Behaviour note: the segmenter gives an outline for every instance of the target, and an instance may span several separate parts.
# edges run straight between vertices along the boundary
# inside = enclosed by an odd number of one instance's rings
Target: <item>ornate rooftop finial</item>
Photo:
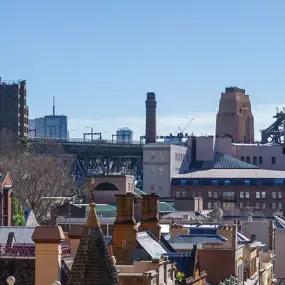
[[[95,198],[94,195],[95,197],[94,190],[91,190],[91,201],[89,202],[94,203],[95,203]]]
[[[15,283],[15,278],[13,276],[9,276],[6,281],[7,281],[8,284],[11,285]]]
[[[88,205],[90,206],[90,210],[86,223],[86,227],[90,228],[99,227],[100,227],[100,224],[95,210],[95,206],[96,206],[94,202],[93,201]]]

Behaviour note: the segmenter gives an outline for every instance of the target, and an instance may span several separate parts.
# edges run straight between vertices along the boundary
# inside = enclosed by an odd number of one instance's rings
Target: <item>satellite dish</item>
[[[132,251],[131,256],[132,260],[135,261],[145,261],[149,260],[149,258],[148,254],[144,251],[139,249],[134,249],[136,250]]]

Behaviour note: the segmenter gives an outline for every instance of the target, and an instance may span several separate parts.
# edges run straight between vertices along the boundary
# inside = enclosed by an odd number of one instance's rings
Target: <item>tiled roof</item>
[[[177,175],[173,178],[182,178],[180,179],[187,178],[192,178],[196,179],[201,178],[210,178],[208,179],[215,178],[222,178],[220,179],[229,178],[249,178],[247,179],[254,178],[258,179],[265,178],[273,178],[271,179],[279,178],[284,179],[285,177],[285,171],[270,170],[262,169],[204,169],[206,170],[202,170],[192,171],[188,173],[180,174]]]
[[[108,250],[95,210],[95,204],[91,204],[88,218],[85,227],[83,236],[80,241],[80,242],[72,267],[68,280],[67,285],[80,285],[87,284],[113,285],[118,284],[118,276],[117,271],[113,263]]]
[[[197,161],[193,163],[191,163],[189,168],[192,169],[258,169],[259,167],[252,165],[232,157],[225,154],[220,153],[216,153],[213,160],[211,161]]]

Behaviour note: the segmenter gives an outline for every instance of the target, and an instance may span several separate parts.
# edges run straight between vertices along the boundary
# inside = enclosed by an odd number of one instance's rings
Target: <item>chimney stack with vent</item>
[[[142,217],[141,221],[140,230],[144,231],[148,231],[152,232],[157,239],[160,240],[161,234],[161,228],[159,224],[159,202],[158,200],[159,196],[154,193],[150,194],[152,195],[145,195],[143,196],[142,205]]]
[[[146,129],[145,138],[146,138],[145,142],[148,143],[156,143],[156,110],[157,104],[155,96],[156,96],[155,93],[151,92],[149,92],[148,94],[147,92],[146,109]]]
[[[137,227],[136,222],[134,218],[134,203],[135,195],[132,193],[128,193],[123,195],[119,194],[115,195],[116,199],[117,209],[117,215],[114,224],[112,240],[112,245],[113,253],[116,258],[116,264],[121,265],[128,265],[133,264],[131,255],[132,251],[136,248],[137,236]]]

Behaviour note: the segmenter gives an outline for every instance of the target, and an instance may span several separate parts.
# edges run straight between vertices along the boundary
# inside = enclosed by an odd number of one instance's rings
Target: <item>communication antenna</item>
[[[53,96],[53,116],[55,116],[55,96]]]

